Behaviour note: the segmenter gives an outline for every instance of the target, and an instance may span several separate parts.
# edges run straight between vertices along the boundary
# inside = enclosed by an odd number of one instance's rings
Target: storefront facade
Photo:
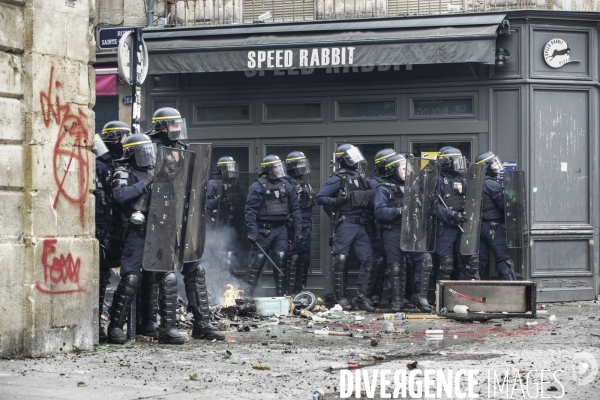
[[[598,201],[598,42],[597,13],[517,11],[501,13],[372,20],[353,26],[349,21],[321,23],[228,27],[224,29],[195,28],[143,32],[150,52],[150,72],[144,87],[146,120],[150,120],[153,110],[166,106],[176,107],[185,116],[191,141],[213,143],[213,161],[226,154],[237,158],[241,170],[254,172],[266,154],[276,154],[283,158],[292,150],[302,150],[311,158],[311,182],[316,191],[328,179],[333,151],[341,142],[358,145],[372,165],[374,153],[388,146],[420,156],[446,145],[458,146],[471,161],[482,151],[491,150],[512,167],[525,171],[528,186],[529,248],[512,250],[519,277],[536,281],[540,301],[591,299],[598,295]],[[330,220],[319,206],[313,213],[312,268],[308,288],[322,294],[331,291],[329,238],[331,234]],[[263,274],[262,282],[265,289],[274,287],[271,275]],[[499,48],[509,51],[511,58],[499,60]],[[241,276],[245,272],[242,264],[235,272]]]

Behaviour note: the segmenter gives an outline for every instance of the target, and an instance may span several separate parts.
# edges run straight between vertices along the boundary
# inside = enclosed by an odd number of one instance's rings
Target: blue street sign
[[[105,28],[99,29],[98,48],[101,49],[110,49],[118,47],[119,40],[125,32],[130,31],[134,29],[133,27],[119,27],[115,28]]]

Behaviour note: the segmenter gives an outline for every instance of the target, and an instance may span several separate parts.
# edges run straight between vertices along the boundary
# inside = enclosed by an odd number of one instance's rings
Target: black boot
[[[418,308],[410,301],[407,299],[412,299],[413,286],[413,282],[414,278],[413,273],[414,265],[412,261],[409,256],[402,256],[400,262],[400,268],[406,272],[401,275],[404,293],[402,300],[403,302],[403,309],[406,311],[414,311]]]
[[[402,268],[402,264],[398,262],[387,264],[391,274],[392,288],[392,297],[391,308],[392,312],[401,312],[404,308],[404,287],[406,275],[406,271]]]
[[[300,261],[300,254],[293,254],[287,256],[286,276],[285,280],[286,282],[285,293],[290,296],[295,297],[293,296],[298,293],[295,291],[296,283],[296,279],[299,278],[296,274],[298,265]]]
[[[136,333],[145,336],[158,339],[159,335],[158,326],[158,313],[159,291],[159,284],[156,279],[155,273],[153,272],[144,271],[142,274],[142,282],[138,297],[140,299],[139,306],[139,315],[137,320]]]
[[[305,288],[307,284],[308,274],[310,266],[310,252],[306,253],[300,253],[300,257],[296,265],[296,269],[295,282],[293,293],[297,294],[301,292]]]
[[[343,254],[339,254],[334,256],[334,258],[332,266],[332,270],[334,282],[334,293],[335,299],[340,306],[345,310],[351,310],[352,307],[346,297],[347,269],[347,256]]]
[[[383,295],[385,275],[385,260],[384,256],[377,256],[373,258],[373,267],[376,274],[376,280],[372,290],[369,294],[373,306],[377,307],[380,305]]]
[[[164,344],[174,344],[181,345],[186,341],[176,328],[177,293],[177,279],[175,273],[171,271],[166,273],[160,282],[160,293],[161,323],[159,329],[159,343]]]
[[[280,297],[286,294],[287,287],[287,283],[286,279],[287,275],[287,259],[286,252],[277,252],[272,255],[272,259],[281,272],[280,274],[277,268],[273,267],[273,274],[275,282],[276,296]]]
[[[415,287],[413,297],[415,305],[418,307],[421,312],[429,313],[432,311],[427,298],[430,275],[433,268],[432,258],[430,254],[426,254],[426,255],[420,262],[416,263],[415,268],[420,268],[420,281],[418,287],[416,284]]]
[[[206,286],[205,272],[203,266],[199,265],[188,274],[189,275],[184,277],[186,294],[188,301],[188,311],[192,312],[194,316],[194,324],[191,336],[195,339],[220,340],[224,340],[225,335],[217,330],[215,326],[210,323],[210,312],[208,300],[208,292]]]
[[[450,280],[454,269],[454,255],[447,255],[440,257],[440,263],[437,275],[437,280]]]
[[[489,278],[489,272],[488,268],[489,264],[489,256],[488,258],[479,260],[479,268],[478,266],[479,271],[479,275],[481,280],[488,280]]]
[[[260,253],[253,253],[251,261],[249,266],[248,266],[244,282],[245,282],[244,296],[248,297],[252,297],[255,288],[262,270],[266,262],[266,258],[264,254]]]
[[[110,278],[110,269],[101,267],[99,273],[99,328],[99,341],[100,343],[108,341],[108,337],[102,325],[103,320],[102,319],[104,304],[106,288],[109,282]]]
[[[515,272],[514,263],[511,259],[506,259],[497,263],[497,268],[500,279],[506,281],[512,281],[516,280]]]
[[[374,271],[372,260],[367,261],[365,266],[366,271],[363,277],[362,286],[358,291],[353,300],[353,305],[358,308],[366,311],[371,312],[375,311],[375,306],[374,308],[370,300],[367,296],[373,289],[375,285],[377,278],[376,270]]]
[[[108,330],[108,339],[109,343],[120,344],[124,344],[127,338],[123,330],[124,325],[130,310],[131,304],[136,293],[141,283],[141,273],[132,273],[125,276],[122,276],[117,289],[114,294],[111,308],[110,319]]]

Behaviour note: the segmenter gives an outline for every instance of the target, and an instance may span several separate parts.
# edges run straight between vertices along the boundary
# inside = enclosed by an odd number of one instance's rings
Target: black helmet
[[[286,160],[286,168],[287,172],[291,175],[297,176],[301,176],[310,173],[310,163],[308,159],[303,152],[299,151],[292,151],[287,155]]]
[[[367,162],[362,154],[359,149],[355,146],[351,144],[341,144],[337,149],[335,155],[335,162],[339,164],[341,167],[348,168],[353,170],[357,170],[364,171],[366,167]]]
[[[400,181],[404,182],[406,174],[406,162],[407,160],[405,156],[399,154],[395,154],[387,158],[384,162],[384,177],[388,178],[392,178],[396,176],[400,179]]]
[[[395,150],[390,148],[386,148],[377,152],[374,157],[375,170],[374,171],[376,176],[384,176],[385,164],[385,160],[389,157],[396,154]]]
[[[440,151],[437,157],[440,167],[442,171],[453,170],[458,173],[466,171],[466,160],[459,149],[449,146],[444,146]]]
[[[146,134],[137,133],[128,137],[123,144],[123,159],[127,159],[133,162],[133,160],[138,167],[154,167],[156,163],[156,146]]]
[[[132,133],[130,127],[127,123],[120,121],[110,121],[104,125],[100,135],[101,139],[107,144],[112,143],[120,143],[124,142],[127,137]]]
[[[106,160],[110,158],[109,151],[109,150],[99,134],[95,134],[94,139],[94,148],[93,146],[92,151],[98,159],[99,158]]]
[[[169,139],[172,141],[187,139],[187,131],[185,122],[178,110],[170,107],[164,107],[155,111],[152,118],[152,129],[153,133],[157,133],[162,132],[165,128]]]
[[[406,158],[408,159],[409,158],[414,158],[414,155],[411,153],[406,151],[404,152],[399,152],[398,154],[402,155]]]
[[[217,174],[221,176],[224,179],[236,179],[239,175],[239,167],[234,158],[230,156],[223,156],[218,159],[217,164]]]
[[[275,155],[268,155],[264,157],[261,163],[261,172],[269,175],[272,179],[276,179],[285,176],[285,173],[281,159]]]
[[[502,163],[498,157],[494,153],[487,151],[478,155],[475,160],[475,164],[485,164],[486,168],[486,174],[492,177],[496,177],[500,172],[504,170]]]

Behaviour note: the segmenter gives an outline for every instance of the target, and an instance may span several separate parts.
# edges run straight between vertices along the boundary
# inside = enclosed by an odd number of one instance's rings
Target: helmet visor
[[[268,165],[269,167],[269,176],[273,179],[281,178],[281,177],[285,176],[285,170],[282,162],[280,161],[276,161]]]
[[[464,156],[452,156],[448,157],[452,160],[452,166],[454,170],[455,171],[460,173],[465,172],[466,172],[467,168],[467,164],[466,159]]]
[[[398,174],[400,178],[400,179],[404,181],[406,176],[406,168],[407,162],[406,158],[404,158],[400,160],[398,164]]]
[[[485,161],[489,169],[497,174],[505,170],[501,161],[498,156],[494,156],[489,159]]]
[[[151,167],[156,165],[156,144],[149,142],[147,143],[141,143],[135,146],[134,152],[136,163],[139,167]]]
[[[311,172],[309,159],[307,158],[302,158],[298,160],[297,159],[295,166],[290,169],[297,175],[303,175],[307,174]]]
[[[173,119],[167,120],[167,127],[166,127],[169,139],[173,141],[180,140],[188,139],[186,126],[185,119],[181,118],[177,119]]]
[[[227,163],[219,164],[219,165],[221,169],[222,177],[225,179],[233,179],[238,177],[239,175],[239,166],[238,164],[233,162],[234,163]]]
[[[364,157],[360,151],[357,147],[352,147],[344,153],[343,157],[348,166],[354,166],[359,164],[359,169],[365,170],[366,168],[367,162]],[[362,168],[361,167],[360,163],[362,164]]]
[[[93,146],[92,151],[96,156],[96,157],[101,158],[106,155],[108,155],[109,150],[99,134],[94,135],[94,148]]]
[[[127,137],[131,134],[131,130],[121,127],[116,128],[107,128],[103,129],[101,136],[102,140],[113,143],[117,142],[119,143],[123,143]]]

